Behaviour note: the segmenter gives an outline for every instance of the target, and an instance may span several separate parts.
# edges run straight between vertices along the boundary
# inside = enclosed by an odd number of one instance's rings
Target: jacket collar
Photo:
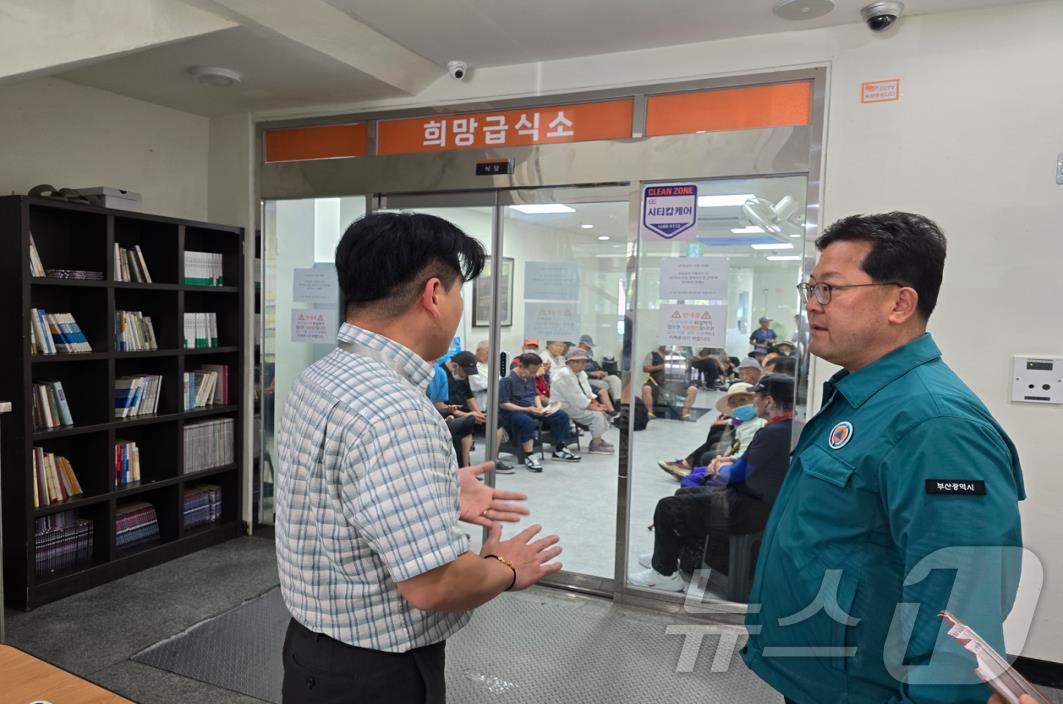
[[[340,327],[337,337],[339,347],[349,352],[367,357],[383,363],[396,371],[400,376],[425,392],[434,374],[434,366],[403,345],[383,335],[344,322]]]
[[[863,368],[853,373],[843,370],[834,375],[825,386],[825,391],[835,389],[844,396],[852,407],[858,408],[884,387],[921,365],[940,358],[942,353],[928,332],[904,345],[890,352]],[[824,399],[830,398],[825,392]]]

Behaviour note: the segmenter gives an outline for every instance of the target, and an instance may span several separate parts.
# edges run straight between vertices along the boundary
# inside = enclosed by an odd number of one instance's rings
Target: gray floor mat
[[[736,654],[727,672],[711,672],[717,638],[706,636],[692,672],[676,672],[685,638],[665,632],[667,627],[682,621],[673,616],[617,607],[607,601],[567,595],[543,588],[501,597],[478,610],[469,626],[449,641],[447,651],[448,701],[458,704],[500,702],[519,704],[674,701],[774,703],[782,699],[746,669]],[[137,654],[133,660],[267,701],[279,703],[282,674],[280,652],[288,616],[278,588]]]

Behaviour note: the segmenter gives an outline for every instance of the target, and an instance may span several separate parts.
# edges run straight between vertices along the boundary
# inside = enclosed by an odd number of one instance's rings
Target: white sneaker
[[[683,592],[686,588],[686,584],[677,571],[669,576],[662,575],[652,568],[629,575],[629,582],[635,586],[646,587],[664,591],[679,592]]]
[[[643,567],[648,569],[652,568],[652,558],[653,552],[649,553],[645,553],[638,556],[638,564]]]

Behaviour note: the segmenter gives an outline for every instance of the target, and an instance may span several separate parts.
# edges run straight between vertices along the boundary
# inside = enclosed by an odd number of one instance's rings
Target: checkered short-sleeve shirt
[[[276,548],[283,599],[294,618],[310,629],[354,646],[390,652],[403,652],[444,640],[466,624],[470,615],[418,611],[401,596],[396,584],[451,562],[468,550],[468,539],[458,528],[459,498],[457,467],[449,431],[425,393],[434,368],[411,350],[383,336],[344,323],[338,335],[339,347],[302,372],[292,387],[285,406],[278,444],[279,458],[276,480]]]

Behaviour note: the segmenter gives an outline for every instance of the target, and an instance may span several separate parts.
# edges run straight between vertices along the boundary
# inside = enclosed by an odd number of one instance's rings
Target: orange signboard
[[[378,154],[393,154],[491,148],[630,138],[632,127],[633,99],[575,104],[382,121],[378,125]]]
[[[881,81],[863,82],[861,85],[861,103],[891,102],[900,100],[899,86],[900,79],[890,79]]]
[[[265,162],[276,162],[336,158],[360,157],[368,155],[368,128],[366,124],[348,124],[272,130],[265,133]]]
[[[808,124],[810,120],[811,98],[811,82],[800,82],[667,95],[652,96],[647,99],[646,136],[693,133],[703,131],[718,131],[765,128]]]

